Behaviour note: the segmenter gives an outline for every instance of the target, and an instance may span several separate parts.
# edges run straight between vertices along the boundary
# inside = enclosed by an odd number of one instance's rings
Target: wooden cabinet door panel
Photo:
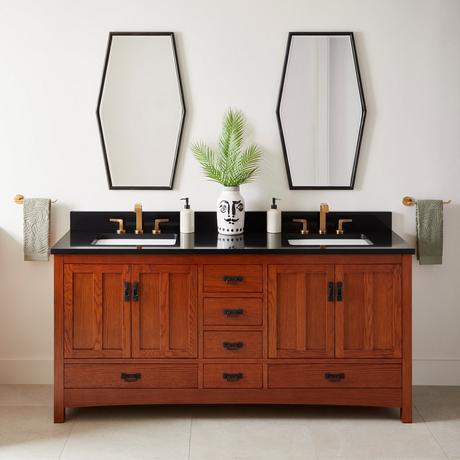
[[[384,264],[380,265],[336,265],[336,283],[342,283],[342,300],[337,299],[336,306],[336,358],[383,358],[388,357],[397,358],[401,357],[401,266],[394,264]]]
[[[334,357],[334,300],[328,298],[329,283],[334,283],[334,267],[330,265],[281,265],[283,266],[269,266],[269,293],[268,297],[269,313],[269,354],[271,358],[309,358]]]
[[[66,358],[101,358],[130,357],[130,300],[125,298],[125,283],[129,283],[130,277],[130,270],[128,265],[80,264],[65,264],[64,269],[64,346]]]
[[[133,323],[132,338],[133,357],[147,358],[170,357],[191,358],[197,356],[197,271],[196,266],[182,265],[133,265],[133,283],[138,283],[138,299],[133,297],[132,312]]]

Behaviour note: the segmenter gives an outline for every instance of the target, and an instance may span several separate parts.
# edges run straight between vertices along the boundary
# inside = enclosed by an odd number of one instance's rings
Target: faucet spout
[[[329,211],[329,205],[325,203],[320,204],[320,216],[319,235],[323,235],[327,233],[327,214]]]
[[[136,203],[134,208],[136,216],[136,225],[135,234],[143,234],[143,230],[142,213],[142,204],[140,203]]]

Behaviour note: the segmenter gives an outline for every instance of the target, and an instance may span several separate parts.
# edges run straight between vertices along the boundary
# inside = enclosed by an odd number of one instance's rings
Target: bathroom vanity
[[[144,222],[168,218],[163,231],[178,238],[173,246],[145,246],[142,241],[151,230],[147,223],[137,246],[111,246],[94,244],[108,235],[117,238],[111,218],[122,218],[126,225],[126,232],[133,238],[134,213],[95,213],[73,212],[71,216],[71,231],[53,247],[55,278],[55,422],[64,422],[66,407],[143,404],[322,404],[400,407],[402,422],[411,422],[411,277],[413,249],[391,231],[391,213],[329,213],[326,239],[341,238],[342,244],[297,246],[289,245],[289,235],[300,235],[300,226],[293,219],[305,218],[312,224],[307,239],[317,235],[318,213],[283,213],[283,235],[268,235],[265,231],[265,213],[247,213],[245,240],[219,241],[215,230],[215,213],[196,213],[196,235],[178,236],[178,213],[144,213]],[[370,241],[370,245],[346,245],[346,237],[354,233]],[[339,218],[352,219],[344,235],[335,234]]]

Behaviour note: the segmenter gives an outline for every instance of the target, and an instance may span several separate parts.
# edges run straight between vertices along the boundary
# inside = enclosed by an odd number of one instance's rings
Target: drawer
[[[204,325],[255,325],[253,326],[262,325],[263,311],[263,303],[261,298],[225,298],[204,298]]]
[[[263,292],[263,284],[262,265],[204,265],[204,292]]]
[[[276,364],[268,366],[268,384],[269,388],[333,388],[337,387],[346,388],[401,388],[401,366],[397,364],[333,364],[329,365],[317,364]]]
[[[252,364],[205,364],[203,371],[203,382],[204,388],[227,388],[231,389],[236,388],[262,388],[262,365]]]
[[[204,331],[204,343],[203,352],[204,358],[262,358],[262,342],[263,344],[262,332],[242,331]]]
[[[121,364],[66,364],[64,371],[64,386],[67,388],[198,388],[198,369],[197,365],[153,364],[129,364],[125,365]]]

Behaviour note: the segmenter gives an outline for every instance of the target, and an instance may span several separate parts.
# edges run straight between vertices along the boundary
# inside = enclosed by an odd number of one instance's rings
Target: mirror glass
[[[291,189],[353,189],[366,111],[354,41],[352,33],[290,33],[288,42],[277,111],[278,120],[289,182]]]
[[[110,189],[172,189],[177,157],[179,151],[185,112],[185,107],[173,33],[112,33],[110,34],[97,112],[108,180]]]

